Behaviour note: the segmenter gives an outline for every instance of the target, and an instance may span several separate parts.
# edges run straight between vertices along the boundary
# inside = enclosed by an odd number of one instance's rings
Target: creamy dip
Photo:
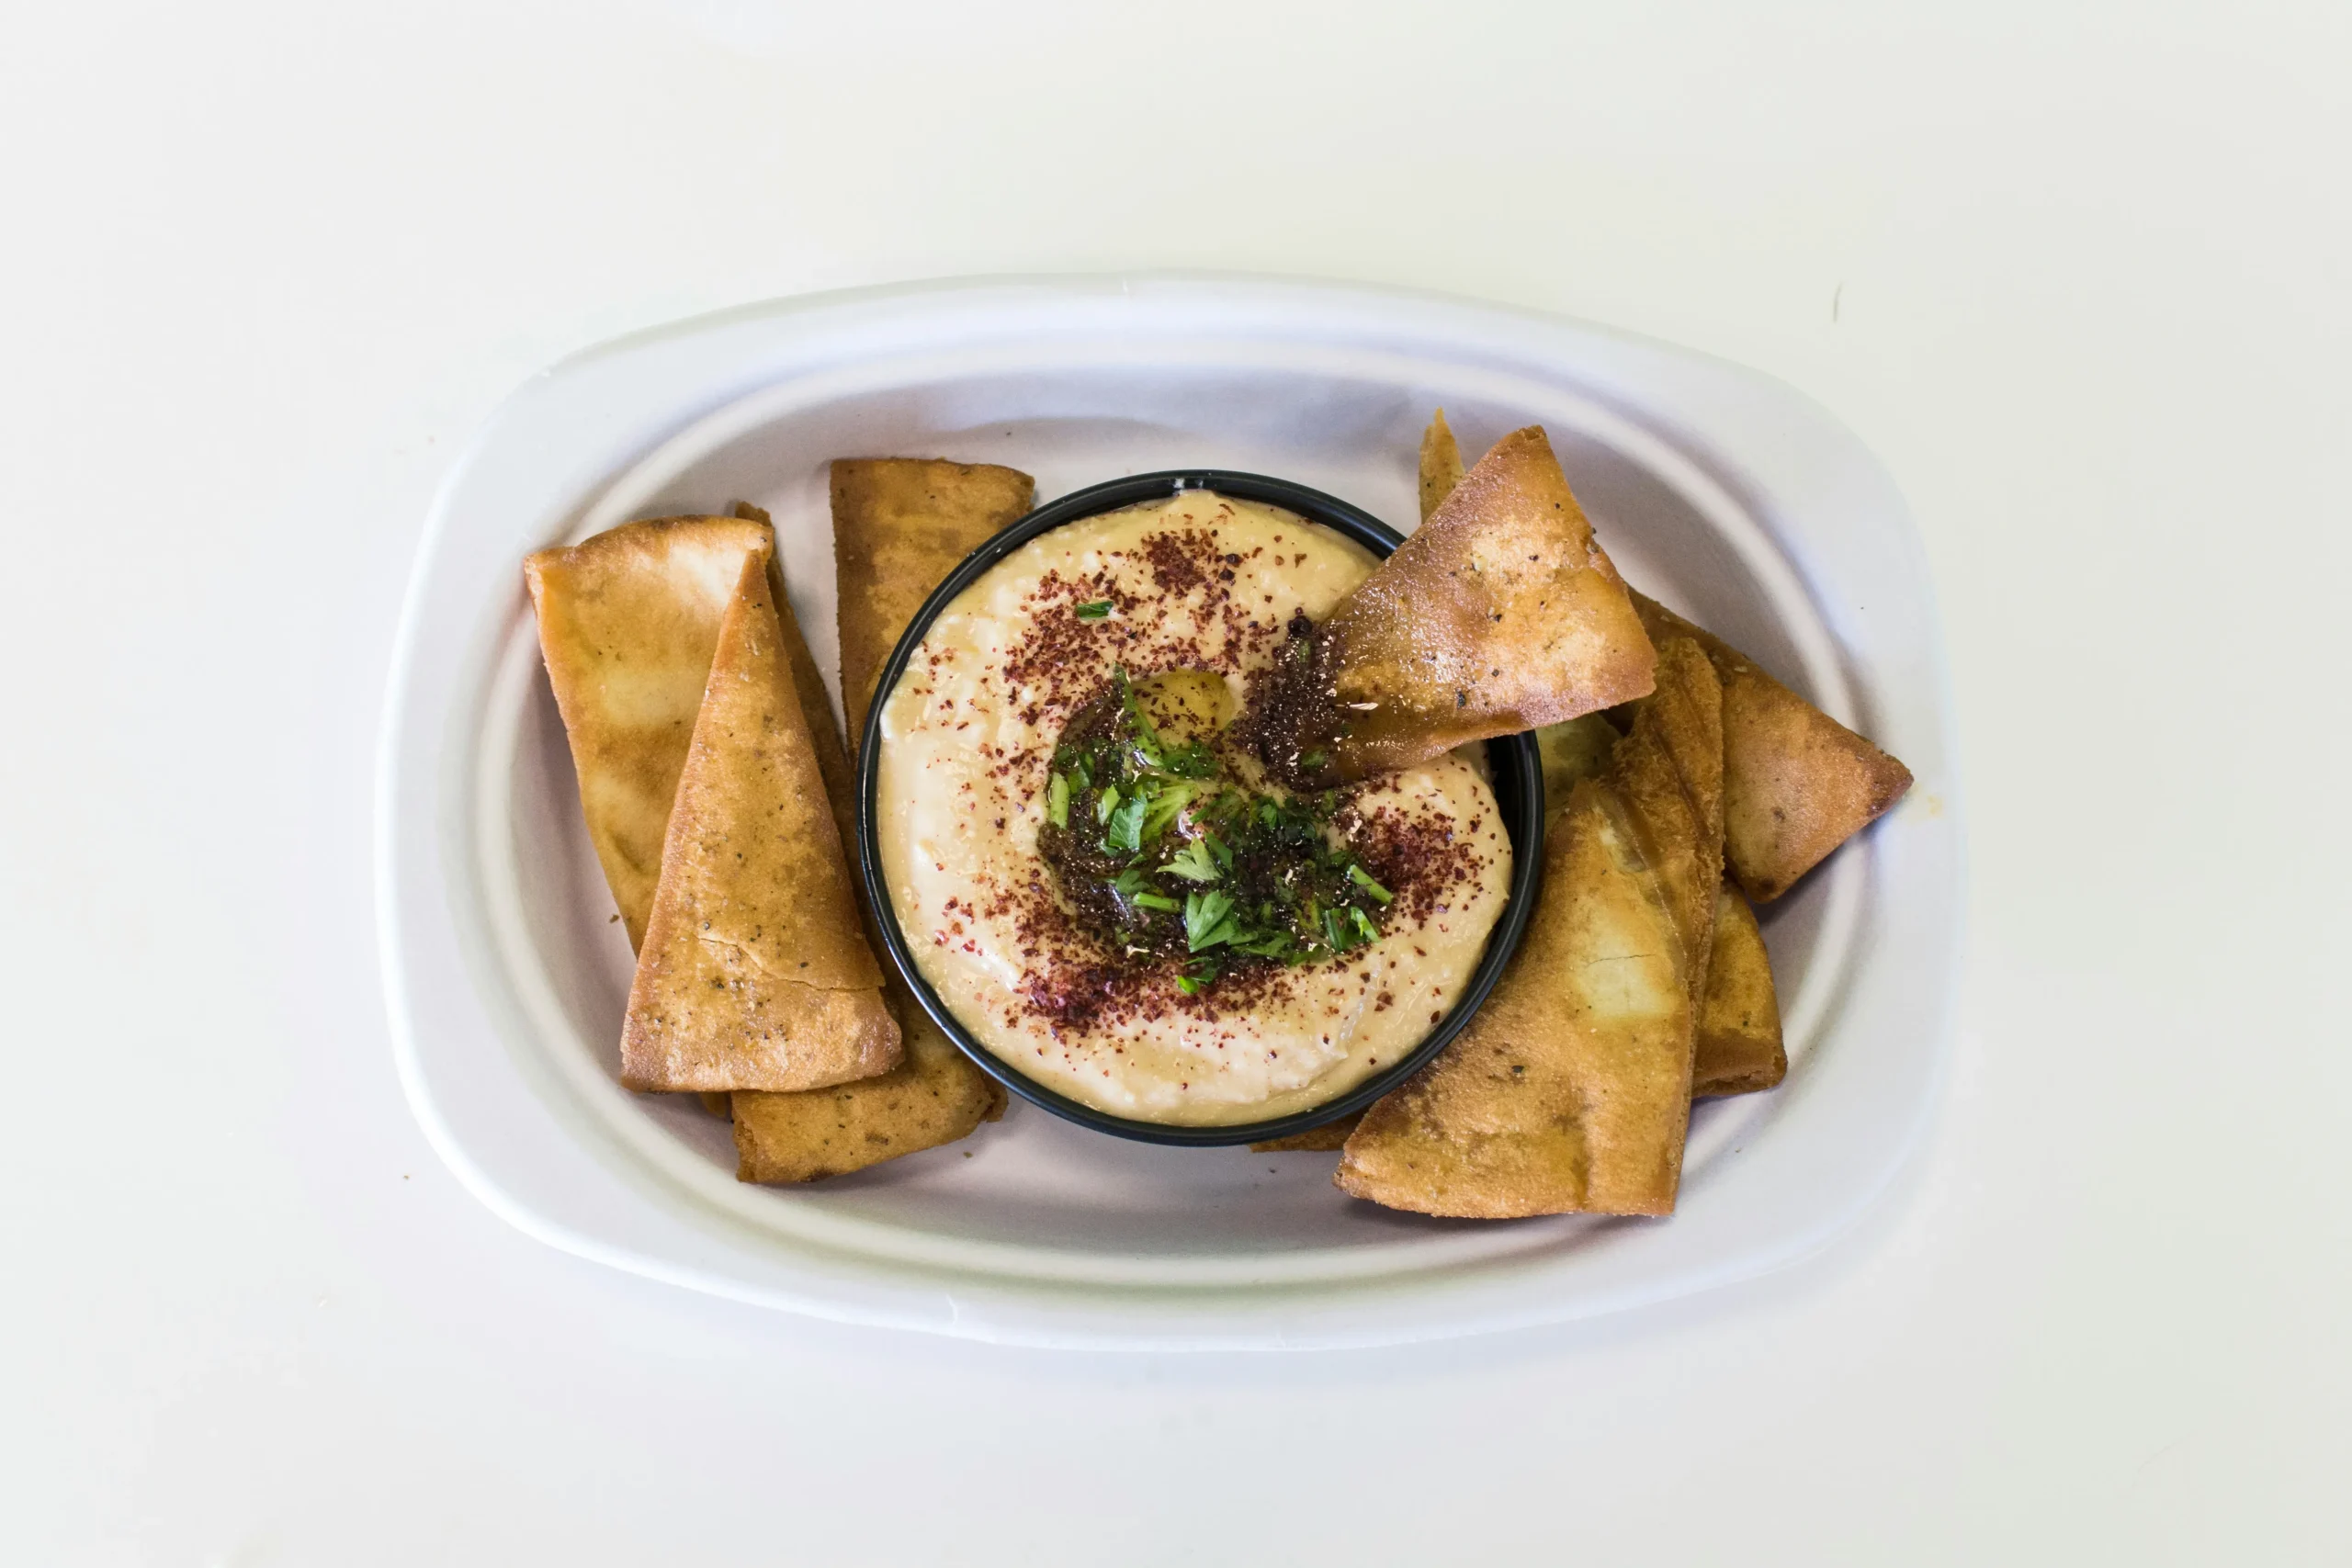
[[[1224,677],[1238,705],[1282,651],[1294,616],[1321,619],[1376,563],[1348,539],[1280,508],[1192,491],[1051,529],[995,566],[936,618],[883,709],[876,799],[878,844],[896,913],[922,975],[987,1049],[1033,1079],[1107,1113],[1163,1123],[1214,1126],[1269,1120],[1324,1103],[1409,1053],[1451,1010],[1476,967],[1507,897],[1511,852],[1491,790],[1478,769],[1456,754],[1339,791],[1327,805],[1335,845],[1379,880],[1385,899],[1375,939],[1317,963],[1245,966],[1201,987],[1173,960],[1122,949],[1115,933],[1076,919],[1038,851],[1064,722],[1127,677],[1200,669]]]

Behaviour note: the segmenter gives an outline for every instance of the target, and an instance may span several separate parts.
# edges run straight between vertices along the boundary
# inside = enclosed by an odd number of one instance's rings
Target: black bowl
[[[856,807],[857,852],[864,886],[891,958],[929,1016],[978,1066],[1012,1092],[1070,1122],[1116,1136],[1165,1145],[1212,1146],[1269,1140],[1298,1134],[1359,1111],[1396,1088],[1456,1037],[1488,994],[1522,936],[1533,908],[1541,863],[1544,807],[1539,750],[1532,733],[1488,741],[1494,789],[1515,860],[1506,906],[1488,939],[1487,949],[1455,1005],[1416,1049],[1383,1071],[1322,1105],[1265,1122],[1243,1125],[1181,1126],[1122,1118],[1093,1109],[1028,1078],[979,1043],[922,976],[898,921],[883,873],[875,820],[882,709],[935,617],[981,575],[1020,547],[1055,526],[1187,490],[1202,490],[1283,507],[1385,558],[1403,537],[1368,513],[1329,495],[1279,479],[1224,469],[1167,470],[1113,480],[1072,492],[1027,514],[974,551],[937,588],[912,620],[880,674],[859,749]]]

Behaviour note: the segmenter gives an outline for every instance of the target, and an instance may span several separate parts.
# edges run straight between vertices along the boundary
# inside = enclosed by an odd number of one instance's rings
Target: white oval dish
[[[1589,1315],[1762,1272],[1821,1245],[1880,1192],[1924,1119],[1944,1053],[1961,915],[1962,836],[1938,626],[1921,550],[1893,485],[1855,438],[1797,392],[1751,371],[1592,327],[1483,305],[1359,288],[1256,279],[1150,276],[951,284],[790,299],[638,335],[565,361],[515,392],[448,478],[431,518],[402,619],[382,736],[377,840],[381,953],[401,1081],[430,1141],[471,1190],[523,1231],[579,1255],[713,1293],[832,1318],[1047,1346],[1240,1348],[1389,1343]],[[835,668],[828,459],[899,454],[1006,463],[1036,475],[1041,500],[1119,474],[1203,465],[1277,474],[1337,494],[1409,531],[1419,432],[1442,403],[1471,456],[1510,427],[1544,423],[1611,555],[1631,580],[1699,619],[1908,762],[1918,781],[1905,804],[1766,914],[1792,1063],[1782,1089],[1697,1109],[1679,1212],[1670,1221],[1440,1222],[1357,1204],[1329,1185],[1333,1156],[1159,1148],[1088,1134],[1023,1105],[964,1143],[800,1190],[739,1185],[726,1126],[682,1102],[623,1092],[614,1073],[631,958],[586,840],[519,573],[526,551],[636,518],[759,502],[774,513],[793,602],[821,668]]]

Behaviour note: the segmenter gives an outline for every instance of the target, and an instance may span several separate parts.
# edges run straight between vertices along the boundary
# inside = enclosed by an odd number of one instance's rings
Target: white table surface
[[[25,1563],[2343,1562],[2352,1555],[2347,1004],[2345,450],[2352,430],[2352,27],[2342,6],[1833,7],[1162,6],[763,7],[745,1],[324,6],[17,6],[0,56],[0,430],[10,739],[0,750],[8,1114],[0,1163],[9,1259],[0,1305],[0,1559]],[[825,1325],[706,1300],[571,1260],[508,1231],[435,1163],[394,1084],[372,943],[368,792],[392,623],[425,503],[454,452],[506,389],[552,358],[624,330],[768,296],[926,276],[1149,265],[1295,272],[1436,288],[1599,320],[1754,364],[1816,396],[1885,458],[1925,531],[1949,627],[1973,838],[1972,931],[1952,1077],[1927,1143],[1874,1215],[1825,1256],[1751,1286],[1586,1325],[1391,1351],[1257,1358],[1045,1355]]]

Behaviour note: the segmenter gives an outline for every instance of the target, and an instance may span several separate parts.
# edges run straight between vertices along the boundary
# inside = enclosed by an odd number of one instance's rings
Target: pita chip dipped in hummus
[[[1505,436],[1449,491],[1422,526],[1331,611],[1299,656],[1295,699],[1276,703],[1277,740],[1267,758],[1278,772],[1311,787],[1428,761],[1461,744],[1561,722],[1641,696],[1652,688],[1655,653],[1617,573],[1570,490],[1543,429],[1532,426]],[[1424,489],[1443,482],[1442,441],[1424,457]]]
[[[623,1028],[622,1078],[628,1088],[651,1090],[807,1089],[872,1076],[897,1064],[901,1034],[882,997],[882,973],[863,934],[847,864],[771,583],[771,560],[765,553],[745,559],[723,622],[668,827],[659,881]]]
[[[1660,649],[1657,696],[1643,705],[1607,775],[1577,783],[1547,840],[1544,882],[1527,935],[1486,1005],[1432,1064],[1370,1109],[1346,1144],[1335,1179],[1343,1190],[1386,1206],[1446,1216],[1499,1218],[1576,1212],[1664,1215],[1674,1208],[1689,1114],[1695,1030],[1711,944],[1721,836],[1721,689],[1703,653],[1687,638]]]

